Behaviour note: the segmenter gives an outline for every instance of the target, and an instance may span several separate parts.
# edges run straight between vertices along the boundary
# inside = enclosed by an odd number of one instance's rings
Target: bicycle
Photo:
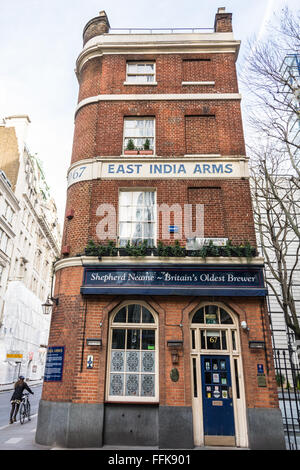
[[[29,397],[28,399],[29,394],[28,393],[24,393],[22,397],[22,401],[20,405],[20,422],[22,425],[25,421],[26,416],[27,417],[29,422],[30,420],[30,406]]]

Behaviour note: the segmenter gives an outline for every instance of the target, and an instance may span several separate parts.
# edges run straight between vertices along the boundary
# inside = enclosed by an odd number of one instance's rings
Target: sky
[[[272,17],[273,13],[279,11],[286,5],[294,11],[298,6],[298,0],[150,0],[9,0],[0,0],[0,119],[13,115],[24,114],[28,115],[31,121],[27,142],[30,152],[37,155],[42,163],[47,182],[58,209],[59,221],[63,226],[66,197],[66,178],[71,158],[74,127],[74,114],[78,96],[78,83],[74,72],[76,60],[82,49],[82,36],[83,28],[90,19],[97,16],[101,10],[105,10],[112,28],[142,27],[147,28],[212,28],[218,7],[224,7],[233,14],[233,27],[235,39],[242,41],[238,62],[238,70],[242,70],[247,50],[247,41],[255,35],[259,39],[263,38],[266,25]]]

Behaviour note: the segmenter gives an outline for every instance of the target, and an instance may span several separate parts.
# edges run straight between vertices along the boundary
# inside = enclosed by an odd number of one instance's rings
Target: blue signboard
[[[55,346],[48,348],[45,369],[44,381],[48,382],[51,381],[62,381],[63,368],[64,356],[64,346]]]
[[[229,265],[221,267],[217,265],[213,266],[177,265],[132,265],[128,266],[120,265],[103,265],[99,266],[85,266],[84,275],[81,293],[86,294],[132,294],[155,295],[198,295],[241,296],[265,296],[267,292],[264,283],[262,266],[243,266]]]
[[[259,374],[263,374],[264,372],[264,368],[263,364],[257,364],[257,373]]]

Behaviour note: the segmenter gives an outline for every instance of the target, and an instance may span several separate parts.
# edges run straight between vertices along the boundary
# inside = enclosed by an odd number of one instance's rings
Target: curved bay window
[[[216,351],[226,351],[237,352],[237,334],[236,327],[231,316],[228,311],[217,305],[208,304],[198,309],[193,315],[191,325],[191,334],[192,350]]]
[[[110,401],[132,401],[140,402],[147,401],[153,402],[158,400],[158,381],[157,320],[156,315],[142,304],[130,304],[122,307],[111,316],[110,325],[110,340],[108,376],[108,382],[107,399]]]

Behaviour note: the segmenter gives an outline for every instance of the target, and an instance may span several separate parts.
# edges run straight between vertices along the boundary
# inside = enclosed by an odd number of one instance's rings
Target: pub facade
[[[257,252],[249,184],[248,161],[246,156],[235,64],[240,44],[233,36],[231,14],[219,8],[211,31],[118,31],[111,29],[105,12],[90,20],[83,30],[83,48],[75,64],[80,91],[76,108],[72,156],[68,173],[68,187],[61,258],[56,262],[52,317],[46,368],[35,441],[45,445],[57,444],[65,447],[142,446],[189,449],[206,446],[219,446],[258,449],[284,449],[281,413],[278,404],[264,276],[264,262]]]

